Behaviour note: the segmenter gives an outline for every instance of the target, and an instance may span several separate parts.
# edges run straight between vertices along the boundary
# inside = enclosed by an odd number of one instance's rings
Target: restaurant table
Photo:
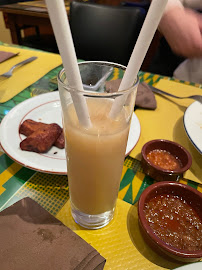
[[[53,34],[52,28],[51,26],[49,17],[45,3],[45,1],[29,1],[27,2],[21,2],[13,4],[4,5],[0,5],[0,11],[2,11],[4,16],[6,26],[10,31],[11,36],[13,44],[21,44],[22,38],[21,31],[23,28],[23,26],[26,26],[24,29],[27,29],[27,26],[33,26],[33,27],[38,26],[39,28],[42,27],[46,27],[46,28],[48,32]],[[67,14],[69,13],[69,1],[65,1]]]
[[[191,170],[184,176],[189,176],[189,178],[181,178],[179,182],[189,185],[202,192],[202,180],[200,172],[202,157],[192,145],[187,136],[182,126],[183,119],[177,117],[171,118],[173,112],[167,112],[167,119],[162,119],[161,116],[164,107],[174,106],[179,107],[182,113],[187,109],[175,100],[156,96],[157,104],[157,109],[154,111],[137,108],[135,106],[135,113],[140,121],[141,129],[141,134],[137,144],[129,155],[125,158],[118,197],[117,206],[114,219],[110,224],[103,228],[98,230],[89,230],[82,228],[74,222],[70,214],[69,201],[68,183],[66,175],[56,175],[38,172],[34,171],[15,162],[0,149],[0,211],[6,208],[24,197],[30,197],[75,232],[99,251],[101,255],[105,257],[107,261],[104,269],[173,269],[181,265],[180,263],[170,261],[159,256],[145,244],[141,236],[138,225],[137,210],[137,202],[144,189],[156,181],[143,173],[141,165],[140,158],[140,153],[143,143],[157,136],[164,139],[170,139],[169,133],[169,129],[178,128],[180,133],[180,138],[183,137],[181,142],[177,136],[173,138],[188,146],[193,158],[193,169],[199,163],[199,173],[196,174],[197,169]],[[4,103],[0,103],[0,121],[14,107],[25,100],[45,91],[53,91],[57,89],[57,85],[56,76],[62,66],[61,64],[48,72],[35,82]],[[165,77],[155,74],[146,73],[140,71],[139,74],[140,81],[153,85],[168,83],[168,85],[177,82],[172,78]],[[194,87],[198,92],[202,91],[202,86],[187,82],[180,81],[179,85],[189,90],[189,87]],[[159,117],[158,130],[152,131],[151,121],[150,117]],[[5,46],[5,50],[9,48],[10,50],[23,47],[14,45],[10,45],[0,42],[0,46]],[[184,104],[188,106],[193,101],[185,101]],[[22,48],[32,53],[37,52],[26,48]],[[114,79],[118,79],[118,74],[114,74]],[[153,129],[156,129],[155,121],[153,121]]]
[[[34,48],[42,49],[46,48],[50,45],[50,51],[57,52],[57,46],[55,46],[55,40],[51,37],[54,37],[52,28],[47,10],[46,5],[44,0],[39,0],[37,1],[19,2],[14,4],[0,5],[0,10],[3,14],[5,24],[6,28],[10,31],[12,42],[14,44],[30,46]],[[143,70],[147,68],[151,60],[152,55],[154,54],[158,46],[161,34],[157,31],[150,46],[147,54],[143,62],[142,66]],[[115,5],[119,5],[121,1],[120,0],[114,1],[93,1],[98,4]],[[65,0],[65,4],[67,13],[69,16],[70,2],[71,1]],[[43,45],[39,45],[39,39],[41,34],[41,37]],[[133,1],[138,3],[138,0]],[[40,34],[37,34],[37,30]],[[31,36],[31,39],[28,37]]]

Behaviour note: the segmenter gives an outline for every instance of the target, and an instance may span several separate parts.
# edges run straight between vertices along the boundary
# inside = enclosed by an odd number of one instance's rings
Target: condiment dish
[[[199,261],[202,257],[202,250],[201,246],[202,238],[202,193],[195,189],[187,185],[171,181],[165,181],[163,182],[156,182],[144,190],[139,199],[138,204],[138,214],[140,231],[146,243],[155,251],[168,259],[184,262],[192,262]],[[164,197],[172,200],[172,203],[161,201]],[[183,207],[187,207],[188,211],[184,211]],[[158,203],[152,205],[158,198]],[[191,214],[189,215],[189,209]]]
[[[160,139],[156,139],[148,142],[144,145],[141,152],[142,156],[141,165],[142,163],[143,170],[146,174],[150,176],[157,181],[175,181],[182,177],[184,172],[188,170],[192,163],[192,158],[190,154],[184,147],[177,143],[172,141]],[[154,157],[156,162],[155,163],[150,160],[148,155],[156,150],[156,154],[160,154],[158,152],[163,155],[167,155],[166,159],[164,156],[158,157]],[[167,166],[173,162],[167,158],[175,159],[176,164],[178,161],[179,166],[174,168]],[[158,158],[161,158],[161,163],[164,167],[159,167]]]

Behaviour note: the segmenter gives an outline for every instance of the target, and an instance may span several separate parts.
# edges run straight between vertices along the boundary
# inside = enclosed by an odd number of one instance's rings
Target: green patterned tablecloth
[[[55,216],[68,199],[68,180],[67,176],[54,175],[36,172],[22,166],[16,163],[5,154],[0,151],[0,210],[1,210],[22,198],[28,196],[32,198]],[[125,160],[120,187],[119,198],[133,205],[138,199],[142,191],[148,186],[154,182],[154,180],[143,174],[140,162],[128,156]],[[37,94],[49,91],[53,91],[57,89],[56,77],[62,66],[59,66],[45,75],[45,76],[7,102],[0,104],[0,122],[6,114],[15,106],[21,102]],[[166,78],[161,76],[143,72],[139,72],[140,81],[144,81],[152,85],[158,82],[162,78]],[[181,182],[188,184],[201,191],[201,185],[197,184],[192,181],[184,180],[182,178]],[[1,45],[4,44],[0,42]]]

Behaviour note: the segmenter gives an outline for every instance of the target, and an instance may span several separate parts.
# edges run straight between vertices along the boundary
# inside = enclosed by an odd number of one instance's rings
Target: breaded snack
[[[26,120],[21,124],[19,129],[19,133],[25,135],[25,136],[29,136],[38,129],[41,128],[45,128],[48,124],[43,123],[34,121],[35,120],[28,119]]]
[[[27,151],[31,151],[39,153],[44,153],[48,151],[52,146],[60,135],[61,133],[61,128],[59,125],[55,124],[49,124],[48,126],[42,127],[38,129],[20,143],[20,148],[23,150]]]
[[[51,124],[46,124],[41,122],[37,122],[33,120],[29,119],[27,119],[21,124],[19,129],[19,133],[25,135],[25,136],[29,136],[34,132],[40,128],[45,128]],[[64,140],[64,135],[61,127],[60,126],[61,130],[61,134],[58,138],[54,144],[57,147],[61,149],[63,149],[65,145]]]
[[[65,145],[64,135],[63,130],[60,135],[54,144],[54,146],[59,147],[57,148],[63,149]]]

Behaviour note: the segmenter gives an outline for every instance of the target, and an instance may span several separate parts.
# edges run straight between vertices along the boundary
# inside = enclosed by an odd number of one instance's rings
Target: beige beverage
[[[112,103],[111,99],[104,99],[94,98],[87,100],[87,101],[92,127],[87,129],[80,125],[73,105],[72,104],[67,107],[65,114],[66,114],[64,122],[65,127],[66,147],[67,163],[69,184],[71,204],[77,209],[82,212],[89,215],[97,215],[114,209],[118,193],[123,165],[129,129],[129,124],[126,120],[127,113],[124,111],[124,107],[115,120],[109,118],[108,116]]]

